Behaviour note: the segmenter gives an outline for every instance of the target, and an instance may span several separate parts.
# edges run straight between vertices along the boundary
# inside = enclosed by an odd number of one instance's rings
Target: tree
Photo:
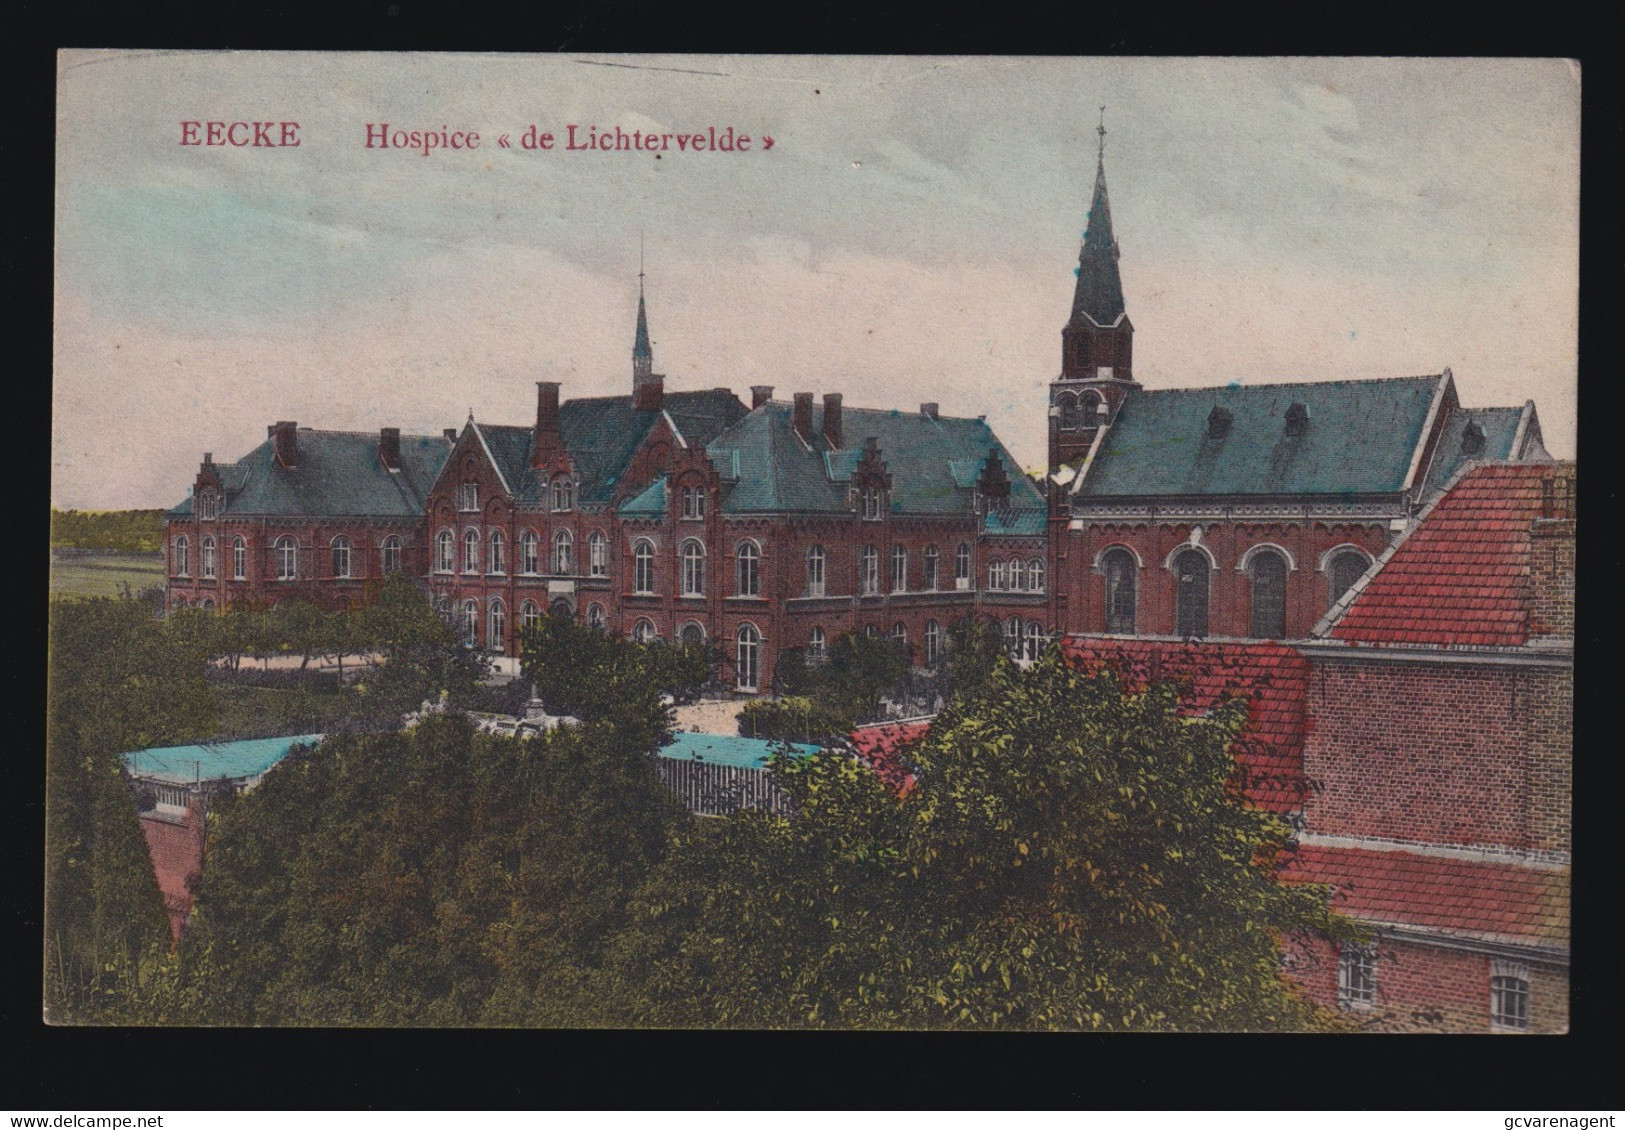
[[[376,649],[383,659],[357,689],[365,715],[378,725],[418,708],[426,700],[438,700],[443,693],[452,706],[467,707],[477,700],[480,682],[488,675],[490,664],[479,652],[461,645],[454,631],[435,612],[412,579],[398,572],[385,579],[376,602],[357,612],[351,631],[370,649]]]
[[[951,692],[957,696],[973,696],[986,686],[994,671],[1003,663],[1008,662],[1008,652],[997,624],[988,618],[965,617],[950,624],[947,655]]]

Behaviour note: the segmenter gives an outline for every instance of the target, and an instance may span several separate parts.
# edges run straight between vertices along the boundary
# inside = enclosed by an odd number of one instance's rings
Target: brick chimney
[[[663,405],[663,375],[652,374],[638,383],[634,390],[634,408],[639,411],[659,412]]]
[[[456,429],[451,428],[442,429],[444,438],[450,443],[455,444],[458,438],[458,433]]]
[[[842,409],[843,395],[838,393],[826,393],[823,399],[824,410],[823,425],[825,438],[831,448],[838,449],[842,447],[843,427]]]
[[[540,466],[563,447],[560,429],[560,382],[540,381],[536,383],[538,395],[536,419],[532,453],[532,466]]]
[[[297,424],[293,421],[280,421],[268,427],[268,437],[274,441],[274,450],[276,462],[282,467],[291,469],[297,465]]]
[[[401,466],[400,447],[400,429],[393,427],[385,427],[380,429],[379,450],[380,461],[385,468],[391,471],[399,471]]]
[[[794,431],[805,442],[810,442],[812,435],[811,415],[812,411],[813,393],[799,392],[794,394],[792,423]]]
[[[752,411],[770,402],[774,390],[774,386],[760,385],[751,385],[750,390],[752,395],[751,404]]]
[[[935,420],[939,418],[939,404],[936,402],[923,402],[920,407],[921,414],[931,419]]]
[[[1529,630],[1531,636],[1546,639],[1573,639],[1575,632],[1576,477],[1574,463],[1556,465],[1543,481],[1541,507],[1530,531],[1529,584],[1530,607]]]

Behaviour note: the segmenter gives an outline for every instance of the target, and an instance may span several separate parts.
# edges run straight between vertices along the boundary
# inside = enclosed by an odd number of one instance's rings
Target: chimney
[[[280,466],[291,469],[297,465],[297,424],[293,421],[280,421],[268,428],[268,435],[274,442],[275,459]]]
[[[825,438],[831,448],[838,449],[843,446],[842,441],[842,393],[826,393],[823,398],[824,410],[823,426]]]
[[[451,428],[442,429],[444,438],[451,444],[455,444],[458,438],[458,433],[456,429]]]
[[[935,420],[939,418],[939,405],[935,402],[926,402],[921,404],[920,409],[921,414],[931,419]]]
[[[802,392],[794,393],[792,424],[794,430],[803,441],[810,443],[812,437],[811,418],[813,394]]]
[[[637,385],[634,391],[634,408],[638,411],[659,412],[663,404],[663,375],[652,374]]]
[[[205,452],[202,461],[204,466],[208,466],[212,465],[212,452]]]
[[[774,390],[773,386],[761,385],[751,385],[750,389],[751,393],[751,405],[752,411],[770,402]]]
[[[399,471],[401,467],[400,448],[400,429],[395,427],[385,427],[380,430],[379,449],[379,458],[384,467],[391,471]]]

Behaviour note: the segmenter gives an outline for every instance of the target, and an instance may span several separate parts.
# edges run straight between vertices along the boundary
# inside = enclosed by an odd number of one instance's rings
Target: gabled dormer
[[[849,505],[862,520],[873,521],[883,519],[890,511],[893,480],[880,449],[878,437],[867,437],[849,483]]]

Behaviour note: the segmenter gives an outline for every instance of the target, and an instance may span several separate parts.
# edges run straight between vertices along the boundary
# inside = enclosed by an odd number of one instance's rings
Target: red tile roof
[[[1302,765],[1310,662],[1292,648],[1276,642],[1182,642],[1071,636],[1062,641],[1063,654],[1073,664],[1091,672],[1109,668],[1117,672],[1129,691],[1142,690],[1148,683],[1176,679],[1188,683],[1181,707],[1190,715],[1201,715],[1234,694],[1249,697],[1249,724],[1232,746],[1238,765],[1237,785],[1249,800],[1268,811],[1282,813],[1300,808],[1307,787]]]
[[[906,793],[913,785],[915,780],[903,756],[904,750],[925,736],[929,728],[928,722],[895,723],[864,727],[853,731],[851,737],[853,745],[859,754],[881,778],[890,787],[899,795]]]
[[[1556,464],[1488,464],[1474,468],[1443,496],[1409,537],[1402,542],[1332,628],[1330,637],[1355,643],[1473,647],[1524,646],[1532,634],[1542,634],[1541,625],[1530,623],[1530,525],[1542,515],[1543,484],[1566,471]]]
[[[1403,851],[1338,847],[1303,843],[1283,859],[1283,877],[1290,881],[1326,883],[1337,887],[1332,906],[1344,913],[1374,923],[1407,924],[1465,937],[1564,945],[1568,944],[1570,911],[1569,871],[1417,854]]]

